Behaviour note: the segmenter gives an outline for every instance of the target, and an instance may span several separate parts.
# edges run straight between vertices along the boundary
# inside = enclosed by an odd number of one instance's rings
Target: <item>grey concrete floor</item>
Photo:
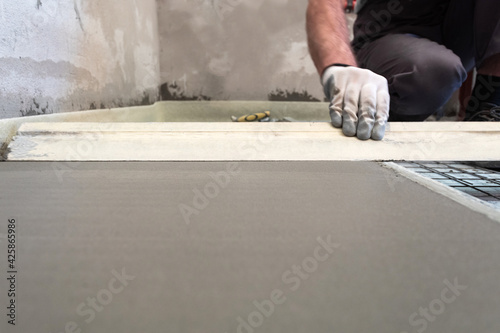
[[[418,332],[495,332],[500,326],[500,224],[373,163],[360,162],[162,163],[4,163],[0,165],[0,284],[1,332],[114,332]],[[7,295],[7,219],[15,219],[17,224],[17,326],[8,325],[5,314],[9,299]]]

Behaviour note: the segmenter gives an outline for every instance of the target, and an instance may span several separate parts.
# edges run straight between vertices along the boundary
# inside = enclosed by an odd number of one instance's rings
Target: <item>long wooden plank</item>
[[[334,128],[328,123],[246,123],[242,124],[228,123],[32,123],[22,125],[9,147],[8,161],[38,161],[219,161],[224,160],[263,161],[366,160],[387,160],[500,161],[500,123],[429,123],[390,123],[383,141],[362,141],[344,136],[340,130]]]
[[[87,122],[53,122],[51,123],[27,123],[22,125],[18,131],[18,134],[32,135],[35,133],[67,133],[90,132],[201,132],[248,132],[274,131],[285,132],[326,132],[330,134],[337,131],[329,122],[273,122],[269,123],[263,122],[244,123],[222,122],[128,122],[97,123]],[[473,132],[477,133],[490,132],[495,132],[500,133],[500,124],[495,122],[396,122],[387,124],[387,133],[408,132]]]

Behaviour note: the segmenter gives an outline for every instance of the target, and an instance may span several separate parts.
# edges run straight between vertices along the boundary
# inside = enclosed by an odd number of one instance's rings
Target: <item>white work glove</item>
[[[362,140],[367,140],[371,138],[375,140],[380,140],[384,137],[386,124],[389,117],[390,99],[387,80],[383,77],[369,70],[355,67],[334,65],[327,68],[324,72],[322,78],[322,82],[325,94],[330,101],[330,114],[333,126],[337,128],[342,128],[343,132],[346,136],[356,136]]]

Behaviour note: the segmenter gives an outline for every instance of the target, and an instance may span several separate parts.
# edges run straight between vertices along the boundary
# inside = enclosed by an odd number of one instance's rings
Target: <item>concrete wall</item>
[[[158,26],[155,0],[123,0],[119,1],[99,0],[28,0],[24,1],[0,1],[0,119],[18,116],[150,103],[157,99],[159,82],[159,53]]]
[[[298,99],[302,100],[323,99],[323,95],[317,74],[308,53],[305,28],[306,0],[158,0],[161,55],[161,66],[162,94],[164,99],[226,99],[237,100]]]
[[[277,0],[61,0],[27,0],[23,1],[0,1],[0,118],[153,103],[157,100],[160,84],[163,99],[262,100],[323,100],[323,95],[315,69],[308,53],[305,29],[305,14],[307,1]]]

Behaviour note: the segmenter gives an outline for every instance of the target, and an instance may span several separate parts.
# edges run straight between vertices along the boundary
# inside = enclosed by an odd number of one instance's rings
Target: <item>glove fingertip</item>
[[[339,128],[343,127],[342,126],[343,120],[341,115],[336,111],[331,110],[330,114],[332,123],[334,127]]]
[[[374,122],[369,119],[362,118],[359,122],[358,124],[357,131],[357,135],[358,139],[363,140],[369,140],[372,134],[373,123]]]
[[[364,130],[362,131],[359,130],[359,127],[357,133],[357,138],[361,140],[365,141],[369,139],[370,139],[370,134],[369,132]]]
[[[349,136],[347,137],[352,137],[356,135],[356,124],[350,121],[344,121],[342,128],[343,130],[344,135]]]
[[[373,129],[371,138],[374,140],[379,141],[383,139],[385,134],[386,129],[386,125],[385,124],[381,125],[376,123]]]

